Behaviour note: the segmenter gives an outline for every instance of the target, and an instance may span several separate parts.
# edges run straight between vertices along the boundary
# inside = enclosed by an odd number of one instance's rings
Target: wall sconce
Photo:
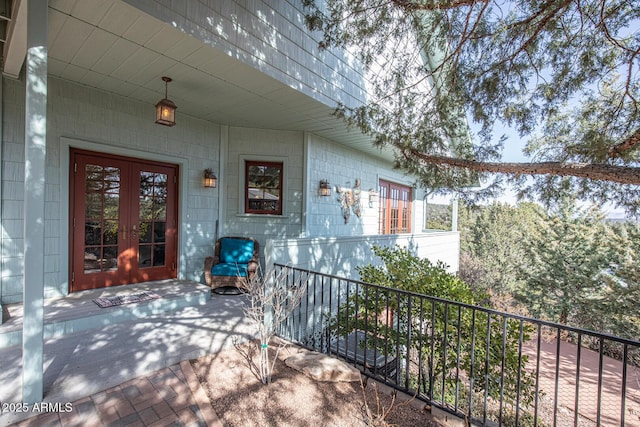
[[[165,83],[165,97],[159,101],[156,105],[156,119],[155,123],[167,126],[175,126],[175,111],[178,107],[172,101],[167,98],[167,91],[168,83],[172,81],[170,77],[163,76],[162,79]]]
[[[331,187],[328,181],[326,180],[321,180],[319,186],[319,195],[324,197],[326,196],[330,196],[331,194]]]
[[[369,189],[369,207],[372,208],[375,203],[378,202],[379,195],[378,192],[377,192],[373,188]]]
[[[217,178],[215,174],[213,173],[212,169],[209,168],[204,170],[204,187],[207,188],[216,188],[217,184]]]

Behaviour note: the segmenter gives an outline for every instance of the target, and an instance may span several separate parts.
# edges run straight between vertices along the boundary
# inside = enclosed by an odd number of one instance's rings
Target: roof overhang
[[[182,114],[225,125],[269,129],[303,131],[310,132],[386,160],[394,158],[391,151],[378,149],[371,144],[371,139],[354,129],[348,129],[345,123],[332,115],[335,106],[323,103],[239,60],[120,0],[49,0],[49,22],[48,71],[50,75],[148,104],[151,109],[164,95],[163,75],[173,79],[169,86],[169,96],[178,106],[176,120],[179,127]],[[26,51],[26,0],[14,0],[8,38],[4,48],[3,74],[15,78],[20,74]]]

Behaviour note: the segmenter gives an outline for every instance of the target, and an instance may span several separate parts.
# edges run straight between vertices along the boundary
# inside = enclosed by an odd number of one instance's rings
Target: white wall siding
[[[254,0],[241,2],[228,0],[184,1],[124,0],[129,4],[161,20],[239,60],[305,94],[332,107],[339,101],[347,105],[359,105],[364,99],[364,82],[362,72],[356,61],[347,53],[340,50],[318,50],[319,35],[309,33],[304,22],[304,11],[300,0]]]
[[[308,182],[304,176],[304,133],[297,132],[230,127],[226,152],[225,175],[223,179],[225,205],[224,220],[220,236],[237,235],[256,237],[263,246],[268,239],[279,239],[303,236],[353,236],[374,235],[378,233],[378,202],[369,207],[369,189],[378,190],[379,178],[410,186],[414,182],[400,171],[394,171],[390,164],[369,155],[312,134],[308,135]],[[283,216],[244,214],[242,201],[244,173],[243,160],[263,160],[286,161],[284,207]],[[353,188],[358,178],[361,182],[361,195],[362,213],[360,218],[351,210],[349,221],[345,223],[335,187]],[[412,209],[415,217],[414,230],[422,232],[424,191],[415,188]],[[319,181],[326,178],[332,185],[331,197],[321,197],[318,193]],[[306,191],[306,204],[303,196]],[[306,207],[306,215],[302,215]]]
[[[458,261],[459,251],[459,232],[430,232],[407,235],[384,235],[353,237],[314,237],[299,239],[292,239],[268,240],[266,247],[266,269],[272,268],[274,263],[355,279],[360,279],[355,267],[371,264],[379,264],[380,260],[372,252],[372,246],[392,247],[396,245],[409,248],[413,253],[422,258],[426,258],[435,263],[441,261],[447,265],[450,272],[457,272],[459,265]]]
[[[369,207],[369,188],[378,191],[378,183],[380,179],[394,182],[407,186],[412,186],[415,180],[405,175],[402,171],[393,170],[391,164],[327,139],[312,135],[310,146],[310,178],[307,189],[309,197],[309,211],[307,217],[307,236],[353,236],[378,234],[379,203],[374,203]],[[361,194],[362,214],[359,219],[351,209],[349,220],[346,224],[338,200],[337,186],[353,189],[358,178],[361,182]],[[416,220],[412,230],[418,232],[422,231],[423,200],[424,191],[420,189],[413,189],[414,202],[412,206],[413,216]],[[332,187],[332,195],[328,197],[318,197],[318,186],[321,179],[327,179]]]
[[[302,231],[303,151],[304,153],[303,132],[283,131],[230,127],[228,135],[228,145],[225,157],[225,175],[223,183],[225,198],[225,219],[220,236],[248,236],[256,238],[263,247],[267,239],[299,236]],[[282,161],[285,167],[284,174],[283,215],[279,216],[273,215],[245,214],[243,209],[244,185],[244,160]]]
[[[410,186],[414,181],[384,161],[334,142],[305,132],[228,127],[177,114],[178,125],[171,128],[156,125],[153,121],[154,107],[56,78],[50,78],[48,104],[46,213],[45,234],[45,297],[65,295],[68,291],[69,148],[73,147],[180,164],[179,237],[179,275],[184,278],[201,281],[203,257],[211,254],[214,238],[226,235],[252,236],[259,240],[264,249],[273,248],[277,252],[268,259],[284,262],[294,261],[316,268],[332,268],[327,272],[353,275],[355,266],[372,261],[370,244],[387,240],[403,242],[408,236],[378,237],[378,203],[369,208],[369,188],[377,189],[379,178]],[[22,298],[24,166],[24,83],[5,79],[3,96],[2,187],[1,303],[19,302]],[[286,162],[283,216],[244,214],[242,209],[244,160],[276,160]],[[458,234],[434,233],[414,238],[422,252],[431,259],[441,259],[457,271]],[[362,217],[357,217],[352,211],[348,224],[343,217],[335,187],[353,187],[357,179],[361,180]],[[424,192],[415,188],[412,211],[414,232],[422,232]],[[202,188],[202,175],[205,168],[212,168],[218,175],[218,189]],[[331,197],[319,197],[317,188],[321,179],[328,179],[334,189]],[[291,255],[302,251],[307,254],[297,259]],[[293,239],[304,237],[298,245]]]
[[[22,300],[22,295],[24,260],[24,242],[23,238],[24,230],[24,178],[25,174],[24,163],[25,156],[24,137],[25,89],[24,85],[8,79],[2,79],[3,84],[2,97],[3,106],[2,141],[2,239],[0,272],[2,303],[10,303]]]
[[[179,268],[181,277],[200,281],[202,274],[202,259],[211,252],[218,203],[217,191],[202,188],[202,175],[205,168],[217,169],[218,163],[220,125],[177,114],[178,125],[170,128],[154,124],[154,106],[50,77],[48,99],[46,215],[45,232],[45,297],[64,295],[68,292],[68,234],[68,206],[64,205],[68,197],[68,170],[63,166],[68,163],[70,146],[117,154],[181,164],[180,210],[181,234]],[[23,245],[22,240],[24,162],[24,83],[19,81],[3,79],[3,105],[4,111],[2,153],[3,163],[2,238],[2,303],[19,302],[22,298]]]

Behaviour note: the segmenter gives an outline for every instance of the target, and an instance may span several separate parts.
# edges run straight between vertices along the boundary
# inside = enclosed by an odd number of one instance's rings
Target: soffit
[[[368,138],[356,131],[351,131],[340,121],[331,116],[333,106],[325,105],[274,79],[246,64],[118,0],[49,0],[49,74],[153,105],[164,96],[164,84],[160,78],[167,75],[174,80],[169,85],[169,97],[178,107],[177,116],[178,126],[180,115],[188,115],[226,125],[273,129],[309,131],[384,159],[392,159],[391,153],[374,148]]]

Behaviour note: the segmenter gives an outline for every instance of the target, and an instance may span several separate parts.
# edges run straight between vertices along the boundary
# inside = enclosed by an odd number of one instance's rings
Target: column
[[[23,291],[24,311],[23,338],[23,403],[33,403],[41,401],[43,397],[43,359],[44,301],[44,256],[45,184],[47,76],[47,22],[48,6],[46,0],[29,0],[27,6],[27,33],[25,113],[25,181],[24,204],[24,279]]]

